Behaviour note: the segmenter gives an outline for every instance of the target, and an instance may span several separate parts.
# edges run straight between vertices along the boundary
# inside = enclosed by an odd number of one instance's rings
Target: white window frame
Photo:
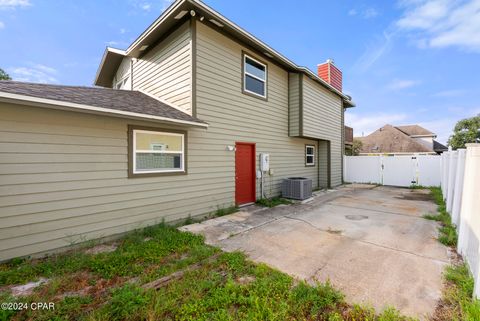
[[[133,174],[161,173],[166,173],[185,172],[185,135],[181,133],[166,132],[160,131],[147,130],[133,129],[133,140],[132,144],[133,164]],[[136,166],[136,159],[137,153],[144,153],[173,154],[177,154],[181,153],[181,168],[177,169],[165,169],[149,170],[145,170],[137,171]],[[157,134],[169,136],[174,136],[181,137],[182,141],[182,151],[172,151],[150,150],[137,150],[136,145],[136,137],[137,133],[153,134]]]
[[[267,84],[268,70],[267,65],[250,56],[244,53],[243,58],[243,88],[244,92],[260,97],[266,99],[267,97]],[[259,94],[255,92],[251,91],[246,88],[246,77],[247,75],[260,81],[264,83],[264,95]],[[265,68],[265,79],[261,79],[261,78],[248,72],[247,71],[247,58],[257,63]]]
[[[315,155],[316,151],[315,145],[305,145],[305,166],[315,166],[316,164],[316,159]],[[313,162],[311,163],[308,162],[308,157],[310,157],[310,155],[313,159]],[[310,154],[308,153],[308,149],[311,148],[313,149],[313,152]]]
[[[125,88],[128,86],[126,86],[122,88],[123,85],[127,85],[128,82],[131,82],[131,77],[130,79],[131,73],[127,73],[119,80],[115,83],[115,88],[113,89],[122,90],[132,90],[129,88]],[[131,85],[130,83],[128,87],[131,87]]]

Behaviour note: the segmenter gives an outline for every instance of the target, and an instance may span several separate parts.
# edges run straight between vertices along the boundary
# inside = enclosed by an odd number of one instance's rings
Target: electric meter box
[[[262,172],[266,172],[270,170],[270,158],[269,154],[263,153],[261,153],[260,156],[260,168]]]

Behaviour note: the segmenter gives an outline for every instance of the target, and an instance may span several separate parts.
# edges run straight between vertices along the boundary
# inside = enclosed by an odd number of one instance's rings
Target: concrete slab
[[[337,190],[319,193],[308,203],[277,207],[272,209],[245,208],[234,214],[187,226],[181,229],[205,235],[207,243],[218,246],[227,251],[243,251],[253,260],[264,263],[297,277],[313,283],[329,281],[346,294],[347,300],[353,303],[370,304],[379,311],[388,306],[394,306],[404,314],[422,319],[433,312],[442,290],[442,271],[449,262],[448,250],[435,239],[437,232],[437,223],[423,219],[421,215],[437,211],[426,191],[366,185],[350,185]]]

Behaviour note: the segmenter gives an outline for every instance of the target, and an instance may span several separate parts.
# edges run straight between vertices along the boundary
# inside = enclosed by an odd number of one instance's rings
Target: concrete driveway
[[[436,240],[437,223],[421,218],[425,213],[436,213],[436,206],[430,199],[427,191],[365,185],[349,185],[334,191],[318,193],[313,200],[307,203],[265,209],[254,206],[247,207],[234,214],[183,227],[182,229],[204,235],[207,243],[217,246],[227,251],[243,250],[253,261],[262,262],[294,276],[311,282],[328,280],[345,294],[348,302],[368,304],[380,310],[388,306],[394,306],[404,314],[422,319],[433,312],[442,290],[442,271],[449,262],[448,249]]]

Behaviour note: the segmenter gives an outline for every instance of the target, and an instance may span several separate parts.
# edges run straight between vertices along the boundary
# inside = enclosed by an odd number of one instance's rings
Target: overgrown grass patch
[[[395,310],[390,309],[377,316],[371,307],[351,306],[345,302],[343,294],[327,283],[307,284],[262,264],[254,264],[241,253],[222,253],[216,248],[204,244],[202,237],[179,231],[172,227],[161,225],[132,233],[118,242],[117,250],[108,253],[86,254],[84,249],[43,259],[31,260],[15,260],[7,264],[0,265],[0,278],[3,288],[0,292],[0,302],[55,302],[55,309],[36,311],[30,309],[18,311],[0,310],[0,320],[200,320],[270,320],[371,321],[409,321]],[[16,299],[9,294],[8,286],[34,280],[41,277],[50,278],[49,282],[34,290],[33,294]],[[149,288],[145,284],[163,277],[169,280],[156,288]]]
[[[292,204],[292,201],[289,200],[284,198],[278,197],[275,197],[271,198],[263,198],[256,201],[256,205],[257,203],[258,205],[271,208],[280,205],[287,205]]]
[[[446,282],[442,301],[439,309],[437,309],[434,319],[436,321],[473,321],[480,320],[480,301],[473,298],[474,281],[466,264],[462,264],[460,265],[447,267],[444,273],[444,277]]]
[[[455,225],[451,221],[451,216],[447,211],[445,202],[443,199],[442,190],[438,187],[430,187],[431,195],[434,201],[437,205],[438,215],[432,215],[430,214],[422,216],[426,219],[433,220],[440,222],[441,226],[439,230],[439,234],[438,241],[447,246],[456,246],[458,238]]]

